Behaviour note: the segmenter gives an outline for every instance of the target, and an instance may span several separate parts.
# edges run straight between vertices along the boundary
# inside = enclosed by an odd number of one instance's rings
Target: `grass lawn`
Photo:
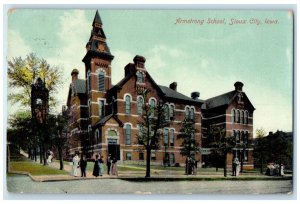
[[[31,173],[29,174],[37,176],[40,175],[63,175],[68,174],[68,172],[61,170],[56,169],[41,165],[41,164],[30,161],[21,161],[17,162],[11,162],[10,165],[10,170],[15,171],[21,171]]]

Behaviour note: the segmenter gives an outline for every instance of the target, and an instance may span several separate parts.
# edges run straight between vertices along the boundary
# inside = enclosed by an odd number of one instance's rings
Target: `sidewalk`
[[[224,177],[222,168],[217,172],[210,172],[200,171],[203,169],[199,169],[197,175],[184,175],[184,172],[173,170],[156,170],[154,167],[151,171],[151,178],[145,180],[145,170],[137,171],[119,171],[117,176],[111,175],[107,175],[106,172],[101,176],[97,177],[97,178],[93,176],[91,171],[87,171],[87,177],[81,177],[80,169],[78,169],[78,175],[80,175],[76,177],[71,174],[72,170],[72,166],[64,163],[64,170],[70,173],[67,175],[51,175],[35,176],[29,175],[35,181],[43,182],[52,181],[62,181],[75,180],[98,179],[121,179],[131,181],[146,181],[144,180],[151,181],[178,181],[180,180],[185,181],[190,180],[194,181],[199,180],[199,181],[204,180],[291,180],[293,175],[287,175],[283,177],[268,176],[259,174],[251,173],[247,173],[241,174],[237,177],[231,176],[230,170],[227,174],[227,177]],[[55,161],[49,164],[49,167],[56,168],[54,169],[59,169],[59,163]]]

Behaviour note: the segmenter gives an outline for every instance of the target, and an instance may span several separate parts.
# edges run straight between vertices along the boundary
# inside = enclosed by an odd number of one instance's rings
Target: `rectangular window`
[[[175,162],[175,156],[172,152],[169,156],[170,164],[174,164]]]
[[[145,153],[141,152],[139,154],[139,160],[144,160],[144,154]]]
[[[168,129],[165,128],[163,131],[164,142],[164,146],[168,146]]]
[[[174,106],[172,105],[170,105],[170,120],[174,120]]]
[[[126,160],[131,160],[132,158],[132,154],[130,152],[126,152]]]
[[[125,130],[125,141],[126,139],[125,143],[126,145],[130,145],[131,143],[131,126],[130,125],[126,125]]]
[[[89,117],[91,117],[91,103],[89,99],[88,103],[88,107]]]
[[[156,160],[156,153],[151,153],[151,160],[154,161]]]
[[[248,162],[248,150],[245,150],[244,153],[244,161],[247,162]]]
[[[100,118],[104,117],[105,115],[105,111],[104,113],[105,108],[104,104],[105,104],[104,100],[99,100],[98,104],[99,114]]]
[[[103,73],[100,73],[98,76],[98,83],[99,91],[105,91],[105,77]]]
[[[169,139],[170,141],[169,140],[170,146],[174,146],[174,131],[172,128],[170,131],[170,137]]]

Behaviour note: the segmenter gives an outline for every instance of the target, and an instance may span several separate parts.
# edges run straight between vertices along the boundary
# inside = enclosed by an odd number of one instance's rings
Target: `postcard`
[[[146,10],[104,9],[100,7],[93,9],[9,9],[7,15],[7,118],[7,156],[6,189],[11,194],[84,194],[102,195],[107,194],[152,195],[250,195],[293,195],[293,100],[294,46],[294,14],[292,10],[207,10],[203,9],[183,10]]]

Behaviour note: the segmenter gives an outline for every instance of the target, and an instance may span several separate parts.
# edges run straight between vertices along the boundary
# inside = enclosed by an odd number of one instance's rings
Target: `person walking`
[[[107,159],[107,174],[110,175],[111,168],[111,164],[112,160],[111,162],[112,158],[111,160],[111,155],[110,153]]]
[[[78,173],[77,168],[78,170],[79,165],[78,167],[79,158],[77,153],[76,153],[72,160],[72,175],[76,177],[77,177]]]
[[[82,155],[80,160],[79,163],[80,168],[81,172],[81,177],[86,177],[86,173],[87,161],[85,156],[83,155]]]
[[[118,175],[117,166],[117,159],[114,157],[112,161],[112,175],[116,175],[117,176]]]
[[[93,176],[98,177],[99,175],[99,170],[100,172],[99,165],[99,160],[98,162],[99,155],[96,155],[96,158],[94,164],[93,172]]]
[[[104,160],[103,162],[103,157],[101,154],[99,161],[99,175],[102,176],[103,172],[103,166]]]

